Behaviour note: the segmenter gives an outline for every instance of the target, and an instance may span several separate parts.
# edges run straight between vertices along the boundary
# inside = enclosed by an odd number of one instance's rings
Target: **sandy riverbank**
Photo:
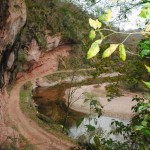
[[[72,96],[72,102],[75,101],[71,106],[72,109],[80,112],[87,113],[87,115],[90,111],[90,108],[89,103],[84,103],[85,98],[85,94],[83,93],[89,93],[92,95],[94,95],[103,107],[103,111],[105,116],[108,116],[123,119],[129,119],[134,115],[131,109],[131,108],[137,103],[132,101],[132,98],[140,94],[136,93],[132,93],[127,91],[123,91],[123,95],[122,96],[113,98],[109,103],[107,95],[106,88],[104,87],[110,83],[104,83],[97,86],[98,85],[93,85],[83,86],[80,88],[73,87],[72,90],[75,90]],[[69,91],[69,90],[66,90],[66,96],[65,96],[67,99],[67,95]]]

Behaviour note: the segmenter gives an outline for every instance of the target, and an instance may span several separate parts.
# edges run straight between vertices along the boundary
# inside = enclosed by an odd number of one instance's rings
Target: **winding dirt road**
[[[24,115],[20,108],[19,101],[19,94],[21,86],[27,82],[27,81],[31,81],[34,79],[50,74],[57,70],[58,67],[59,57],[66,56],[67,56],[69,51],[71,50],[71,46],[62,46],[59,48],[57,48],[49,53],[45,55],[41,56],[41,57],[38,63],[33,66],[31,72],[22,74],[19,76],[17,81],[10,94],[8,106],[7,104],[7,111],[9,119],[11,125],[17,127],[18,131],[27,139],[34,145],[36,146],[38,150],[65,150],[69,149],[75,145],[71,143],[52,134],[47,132],[36,124],[33,120]]]

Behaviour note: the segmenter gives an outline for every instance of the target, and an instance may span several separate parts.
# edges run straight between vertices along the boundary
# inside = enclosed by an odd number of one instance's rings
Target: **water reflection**
[[[103,137],[108,138],[112,138],[113,140],[117,140],[116,139],[121,141],[122,139],[123,141],[123,136],[119,135],[109,135],[109,133],[113,128],[113,126],[111,126],[111,122],[114,120],[120,121],[124,123],[125,125],[129,123],[129,120],[125,120],[111,117],[102,116],[99,118],[95,116],[92,116],[92,118],[95,118],[96,118],[98,122],[96,123],[98,124],[95,124],[94,119],[91,120],[90,123],[90,124],[96,128],[96,131],[91,132],[87,133],[86,129],[87,131],[86,125],[89,124],[89,118],[85,118],[82,123],[78,128],[75,126],[71,127],[69,131],[69,136],[79,140],[83,142],[83,143],[87,141],[88,140],[90,136],[95,135],[95,132],[103,135]]]
[[[40,87],[36,88],[33,92],[33,98],[35,102],[38,106],[37,108],[39,112],[40,113],[48,117],[59,124],[64,124],[67,111],[68,108],[67,107],[65,103],[65,97],[64,99],[66,89],[68,88],[69,84],[65,84],[64,82],[64,84],[53,86],[55,87],[46,87],[48,88]],[[84,113],[78,112],[73,110],[69,108],[67,119],[66,127],[69,127],[75,124],[76,121],[79,117],[84,116]]]

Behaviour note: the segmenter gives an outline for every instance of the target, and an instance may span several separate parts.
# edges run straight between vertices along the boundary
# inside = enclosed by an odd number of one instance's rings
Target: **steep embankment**
[[[66,56],[68,55],[68,51],[72,48],[68,46],[63,46],[58,48],[57,48],[53,51],[52,51],[41,57],[38,63],[34,65],[32,70],[30,71],[32,72],[22,74],[18,79],[10,94],[9,102],[7,107],[9,119],[11,124],[17,128],[21,134],[37,147],[37,149],[44,150],[51,149],[49,150],[54,150],[56,149],[61,150],[65,150],[70,148],[73,147],[73,144],[58,137],[50,133],[48,133],[37,125],[34,121],[24,115],[20,108],[19,101],[19,94],[21,86],[28,81],[32,81],[32,80],[52,73],[57,70],[58,66],[58,60],[60,56]]]

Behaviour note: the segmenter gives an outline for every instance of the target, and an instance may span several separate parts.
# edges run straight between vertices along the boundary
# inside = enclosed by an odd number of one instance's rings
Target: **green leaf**
[[[80,126],[84,119],[84,117],[82,117],[78,119],[76,123],[76,127],[78,128]]]
[[[96,29],[97,28],[95,20],[94,20],[90,18],[89,19],[89,23],[92,28]]]
[[[150,66],[149,68],[146,64],[145,67],[147,70],[149,74],[150,72]]]
[[[143,129],[145,127],[141,126],[135,126],[134,129],[138,131]]]
[[[143,7],[139,15],[140,17],[145,18],[149,20],[150,18],[150,7],[149,3],[146,4],[149,4],[144,6],[146,7]]]
[[[102,109],[98,107],[95,107],[95,111],[98,115],[98,119],[102,114]]]
[[[148,45],[145,41],[144,43],[142,42],[139,44],[142,50],[149,50],[150,49],[149,44]]]
[[[96,128],[94,126],[90,125],[86,125],[87,129],[87,132],[94,131],[95,131]]]
[[[124,62],[126,59],[126,53],[125,49],[124,44],[120,44],[119,47],[119,51],[120,57]]]
[[[98,39],[100,40],[96,40],[95,43],[100,44],[102,43],[102,39]]]
[[[100,146],[100,141],[98,136],[95,136],[94,138],[94,142],[97,148],[98,147]]]
[[[140,13],[139,16],[139,17],[143,18],[147,18],[147,9],[145,8],[143,8]]]
[[[100,21],[108,22],[111,18],[112,16],[112,12],[109,8],[106,13],[102,14],[98,19]]]
[[[150,138],[150,129],[143,128],[145,129],[142,129],[143,134],[147,137]]]
[[[140,57],[142,58],[146,58],[145,57],[150,55],[150,49],[143,49],[140,53]]]
[[[111,9],[108,9],[107,12],[107,21],[109,21],[112,17],[112,13]]]
[[[91,30],[89,34],[89,39],[91,40],[95,39],[96,35],[95,31],[93,30]]]
[[[116,50],[119,44],[110,44],[110,47],[106,49],[103,53],[102,58],[110,57],[112,53]]]
[[[100,51],[99,44],[101,44],[102,40],[102,39],[98,40],[97,40],[93,43],[92,44],[89,50],[87,55],[87,59],[89,59],[93,57]]]
[[[141,122],[142,126],[147,126],[147,121],[143,121]]]
[[[150,104],[145,104],[141,106],[137,109],[140,111],[143,111],[149,108],[150,108]]]
[[[145,31],[146,32],[150,32],[150,25],[147,25]],[[145,40],[144,44],[146,42]]]
[[[97,29],[101,28],[102,25],[101,22],[100,23],[97,19],[95,20],[94,20],[90,18],[89,21],[90,26],[95,29],[99,28]]]
[[[100,29],[102,25],[101,22],[98,21],[98,19],[96,19],[97,28]]]
[[[144,43],[149,45],[150,44],[150,40],[148,39],[149,40],[145,40]],[[150,26],[150,25],[149,24],[149,26]]]
[[[143,80],[143,82],[150,90],[150,82],[145,82]]]
[[[100,21],[105,21],[103,22],[107,21],[107,14],[103,14],[97,19]]]

